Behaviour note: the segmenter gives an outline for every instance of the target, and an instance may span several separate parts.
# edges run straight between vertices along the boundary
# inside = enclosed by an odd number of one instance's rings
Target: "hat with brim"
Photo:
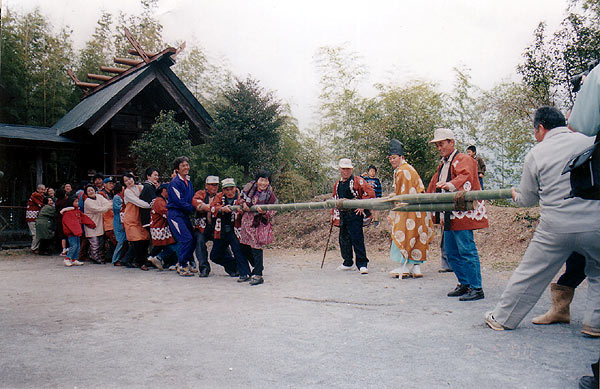
[[[233,178],[227,178],[223,180],[222,179],[221,184],[222,188],[235,187],[235,182]]]
[[[455,139],[454,133],[451,129],[445,128],[439,128],[434,131],[434,138],[428,143],[434,143],[439,142],[445,140]]]
[[[108,177],[103,180],[104,185],[105,184],[110,183],[114,183],[115,181],[113,177],[111,176],[112,177]]]
[[[212,176],[207,176],[205,183],[208,184],[219,184],[219,178],[218,176],[214,176],[210,175]]]
[[[343,158],[339,160],[339,164],[338,167],[341,168],[348,168],[352,169],[353,167],[351,160],[347,158]]]

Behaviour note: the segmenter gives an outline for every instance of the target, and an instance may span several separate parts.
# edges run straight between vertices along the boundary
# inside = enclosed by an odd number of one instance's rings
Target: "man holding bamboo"
[[[356,265],[361,274],[368,274],[367,266],[368,262],[364,241],[363,228],[363,223],[364,209],[332,209],[332,224],[340,228],[339,235],[339,240],[341,255],[344,261],[337,269],[340,270],[353,270],[354,261],[353,258],[353,249],[356,256]],[[375,198],[375,193],[373,189],[362,177],[353,175],[353,166],[351,160],[343,157],[339,162],[339,168],[341,179],[334,184],[333,193],[333,199],[366,199]]]
[[[459,301],[472,301],[485,298],[482,287],[479,256],[473,237],[473,230],[489,227],[484,201],[474,201],[474,210],[464,211],[447,211],[443,213],[444,237],[444,247],[448,257],[448,261],[454,272],[459,282],[456,288],[448,293],[449,297],[460,297]],[[455,147],[455,138],[452,130],[444,128],[435,129],[434,139],[429,142],[435,145],[442,158],[436,173],[431,179],[427,192],[450,192],[480,190],[476,161],[467,155],[458,152]]]

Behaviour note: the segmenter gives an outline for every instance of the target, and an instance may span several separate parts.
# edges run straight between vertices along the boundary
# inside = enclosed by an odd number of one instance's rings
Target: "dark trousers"
[[[356,257],[356,265],[358,268],[367,266],[368,260],[366,254],[366,250],[364,242],[363,227],[363,215],[356,215],[353,210],[352,211],[340,212],[340,218],[339,241],[341,255],[344,261],[345,266],[354,266],[353,255],[353,250]]]
[[[586,277],[585,272],[585,268],[586,260],[584,256],[574,251],[568,258],[566,262],[566,267],[565,271],[558,280],[557,284],[573,288],[577,288],[583,281]]]
[[[213,238],[213,234],[211,230],[206,229],[202,234],[199,230],[194,230],[194,237],[196,245],[195,252],[198,263],[199,270],[205,269],[209,272],[211,270],[207,248],[207,242],[210,240],[214,241],[210,256],[210,260],[215,263],[224,267],[225,271],[229,274],[237,273],[237,263],[233,256],[229,247],[226,247],[224,251],[219,249],[220,253],[215,251],[215,241]]]
[[[139,267],[145,264],[147,260],[148,252],[149,241],[142,240],[140,241],[130,241],[128,249],[125,255],[121,261],[122,265],[129,265],[133,264]]]
[[[239,240],[233,230],[227,231],[223,230],[220,235],[220,239],[214,239],[213,246],[211,253],[211,259],[214,263],[216,259],[217,261],[221,258],[224,258],[227,250],[230,247],[234,257],[235,257],[235,261],[237,270],[240,275],[249,275],[250,272],[247,261],[242,250]],[[229,270],[226,266],[225,270],[230,274],[236,271],[230,267]]]
[[[114,253],[115,248],[117,245],[117,241],[114,232],[114,230],[107,230],[106,232],[105,230],[104,250],[104,257],[106,262],[112,262],[112,258]]]
[[[250,247],[252,246],[242,244],[242,251],[247,261],[253,268],[250,273],[253,275],[257,275],[262,276],[264,268],[263,263],[263,249],[257,249]]]

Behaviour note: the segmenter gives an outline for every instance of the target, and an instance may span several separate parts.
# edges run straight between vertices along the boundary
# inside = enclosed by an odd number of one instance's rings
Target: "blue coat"
[[[183,214],[186,214],[195,211],[195,208],[192,204],[192,199],[195,192],[194,191],[192,183],[188,179],[187,184],[177,175],[170,181],[168,188],[168,194],[167,209],[173,211],[178,211]]]

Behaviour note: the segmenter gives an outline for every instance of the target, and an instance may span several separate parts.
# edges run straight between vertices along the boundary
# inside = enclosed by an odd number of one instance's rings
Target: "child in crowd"
[[[63,230],[68,240],[69,248],[66,258],[64,260],[64,265],[68,267],[75,265],[79,266],[84,264],[77,260],[79,254],[80,242],[80,238],[82,235],[82,224],[84,224],[90,228],[95,228],[96,226],[94,222],[86,215],[81,212],[79,208],[79,200],[76,196],[69,200],[69,202],[72,206],[61,209],[62,216]]]

